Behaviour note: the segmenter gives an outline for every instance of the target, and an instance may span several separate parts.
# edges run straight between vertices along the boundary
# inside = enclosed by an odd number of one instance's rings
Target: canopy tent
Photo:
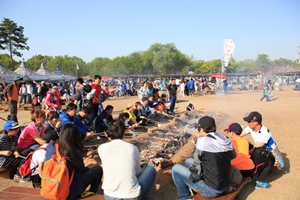
[[[226,76],[223,74],[219,72],[216,73],[211,75],[210,76],[210,77],[215,78],[226,79]]]
[[[19,75],[23,77],[25,79],[23,80],[28,80],[41,81],[48,80],[49,78],[45,76],[40,75],[35,72],[26,66],[24,61],[22,61],[22,63],[20,65],[14,72]]]
[[[13,82],[14,78],[17,74],[16,74],[12,71],[7,68],[1,63],[0,64],[0,75],[2,80],[3,78],[3,81],[7,83],[12,82]]]
[[[50,72],[50,71],[44,64],[44,62],[42,62],[40,67],[36,72],[37,74],[48,77],[49,79],[49,81],[59,81],[63,80],[62,76],[57,75],[52,72]]]
[[[60,76],[63,80],[67,81],[76,80],[76,77],[72,76],[65,72],[64,72],[58,65],[52,73],[55,75],[56,75]]]

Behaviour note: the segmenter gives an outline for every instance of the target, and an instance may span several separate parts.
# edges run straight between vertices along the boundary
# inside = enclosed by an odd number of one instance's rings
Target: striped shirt
[[[7,134],[2,134],[4,135],[0,136],[0,151],[11,150],[13,146],[17,146],[17,136],[13,136],[11,139]],[[1,168],[4,163],[7,157],[8,156],[0,155],[0,166]]]

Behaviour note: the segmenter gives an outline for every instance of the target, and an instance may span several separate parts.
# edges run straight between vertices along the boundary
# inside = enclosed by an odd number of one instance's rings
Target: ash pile
[[[204,114],[197,111],[187,112],[182,118],[175,118],[172,122],[165,124],[158,128],[153,129],[148,131],[148,134],[141,134],[137,137],[133,138],[128,141],[138,147],[140,154],[140,158],[142,163],[147,163],[151,165],[158,166],[164,168],[168,166],[173,165],[171,158],[186,144],[194,137],[192,137],[197,131],[196,127],[198,123],[200,117],[204,116]]]

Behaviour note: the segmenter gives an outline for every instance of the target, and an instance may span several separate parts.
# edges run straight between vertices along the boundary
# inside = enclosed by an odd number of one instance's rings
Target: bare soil
[[[249,184],[242,190],[239,199],[247,199],[251,200],[262,199],[284,199],[293,200],[300,199],[300,193],[297,184],[300,184],[300,176],[296,175],[300,173],[300,152],[297,148],[300,141],[299,133],[300,99],[299,91],[293,91],[292,86],[284,86],[282,91],[274,91],[270,102],[262,102],[259,100],[262,96],[262,91],[250,91],[230,92],[225,96],[210,95],[189,97],[179,97],[179,101],[176,105],[176,113],[183,115],[186,108],[187,103],[191,102],[195,105],[195,109],[215,117],[217,122],[217,128],[220,133],[230,123],[237,122],[244,126],[248,125],[242,119],[247,112],[258,111],[263,115],[263,124],[270,129],[284,157],[285,165],[284,169],[280,171],[274,170],[268,175],[268,179],[273,187],[266,189],[256,190],[253,185]],[[173,199],[177,199],[176,189],[173,183],[171,175],[171,167],[163,169],[158,169],[155,188],[151,191],[150,199],[168,200]],[[137,97],[128,97],[124,99],[114,99],[104,102],[104,106],[110,104],[114,106],[114,116],[117,116],[125,108],[128,103],[133,103],[139,100]],[[4,189],[12,185],[21,185],[25,187],[31,187],[31,184],[27,183],[22,184],[13,182],[12,180],[0,178],[0,190]],[[18,116],[20,123],[29,124],[29,111],[20,110]],[[181,149],[180,154],[189,156],[193,150],[192,145],[189,145]],[[7,112],[0,110],[0,116],[6,119]],[[97,164],[93,159],[89,159],[88,164]],[[4,121],[0,120],[0,126],[3,127]],[[185,158],[181,157],[177,163]],[[249,141],[252,140],[248,137]]]

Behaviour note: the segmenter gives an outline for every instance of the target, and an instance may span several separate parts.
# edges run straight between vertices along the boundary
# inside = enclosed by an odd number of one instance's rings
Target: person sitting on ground
[[[67,199],[79,199],[80,195],[85,192],[86,189],[89,185],[89,192],[96,194],[100,184],[102,178],[103,172],[101,166],[97,165],[91,168],[85,167],[82,156],[82,152],[84,148],[81,139],[81,135],[78,130],[77,126],[73,124],[67,123],[62,128],[60,134],[58,148],[60,155],[66,157],[68,170],[70,174],[74,172],[73,180],[70,187],[70,191],[69,195]]]
[[[142,105],[141,109],[142,113],[142,117],[143,116],[149,119],[154,119],[157,115],[156,110],[150,107],[148,103],[148,99],[147,97],[143,97],[142,100],[141,105]]]
[[[133,113],[136,117],[137,124],[138,123],[139,123],[143,126],[146,126],[148,124],[148,120],[144,115],[143,117],[141,109],[142,105],[140,102],[136,102],[135,105],[135,110],[134,108]]]
[[[49,108],[49,109],[54,111],[59,110],[61,110],[61,100],[59,90],[59,86],[57,84],[52,86],[51,90],[48,91],[46,96],[44,102]]]
[[[133,111],[135,108],[135,106],[131,103],[129,103],[126,108],[123,112],[126,113],[130,114],[129,115],[130,122],[131,120],[133,124],[137,124],[137,120],[136,122],[137,117],[134,115]]]
[[[107,133],[110,142],[103,144],[98,147],[98,153],[101,159],[104,174],[105,174],[102,186],[104,193],[105,199],[147,199],[149,193],[154,184],[156,175],[156,171],[153,166],[147,165],[141,169],[140,162],[140,155],[138,148],[132,144],[129,143],[122,140],[125,130],[125,126],[123,122],[119,120],[113,120],[109,125]],[[120,170],[119,166],[122,166],[122,170]]]
[[[0,136],[0,168],[4,168],[19,167],[21,163],[22,159],[22,158],[18,156],[20,155],[18,151],[17,152],[17,147],[18,133],[20,125],[15,121],[13,120],[8,120],[4,125],[4,129],[3,127],[4,134]]]
[[[119,117],[119,121],[120,120],[124,123],[126,128],[133,129],[138,126],[138,125],[142,123],[142,121],[139,122],[141,123],[136,123],[134,124],[130,119],[130,117],[128,113],[120,113]]]
[[[82,107],[80,111],[77,112],[75,116],[76,120],[78,120],[82,122],[83,124],[87,126],[91,129],[93,125],[92,121],[89,119],[88,114],[90,113],[90,109],[92,108],[84,107],[86,106]]]
[[[46,120],[44,124],[45,129],[44,134],[46,135],[49,131],[53,131],[53,130],[57,132],[59,132],[58,127],[58,120],[59,116],[57,112],[55,111],[49,111],[49,113],[47,115]]]
[[[240,137],[240,133],[241,134],[243,130],[239,123],[232,123],[224,130],[228,135],[232,142],[234,150],[235,150],[237,157],[231,160],[231,165],[237,168],[241,173],[243,177],[252,177],[254,170],[255,165],[250,157],[249,152],[249,142],[245,139]]]
[[[57,132],[55,130],[51,130],[46,134],[44,136],[45,144],[44,144],[40,147],[43,147],[38,149],[32,154],[32,159],[30,165],[30,169],[32,169],[32,172],[30,178],[32,182],[33,187],[36,188],[41,188],[41,181],[43,166],[43,164],[46,160],[46,152],[48,144],[52,143],[50,142],[55,142],[57,141],[59,137]]]
[[[97,116],[93,123],[94,131],[98,133],[101,132],[106,131],[108,126],[109,122],[111,122],[113,119],[112,115],[114,107],[111,105],[107,105],[105,109]]]
[[[46,116],[45,117],[45,112],[46,111],[38,109],[40,110],[34,110],[30,111],[31,116],[31,120],[32,122],[22,131],[18,140],[18,150],[22,156],[27,156],[30,151],[34,151],[36,149],[41,145],[45,144],[45,140],[43,138],[45,129],[44,124]]]
[[[257,174],[257,178],[255,187],[259,189],[262,188],[268,188],[272,185],[266,180],[266,176],[269,172],[272,164],[280,169],[284,166],[284,162],[282,156],[276,143],[269,129],[262,124],[262,116],[258,111],[253,111],[247,116],[243,118],[248,124],[241,136],[242,137],[250,133],[254,141],[254,147],[250,150],[250,154],[251,154],[256,167]]]
[[[75,116],[77,112],[77,105],[73,103],[70,103],[67,105],[66,112],[62,112],[59,116],[59,121],[61,121],[60,128],[59,126],[60,130],[62,126],[68,123],[75,124],[78,129],[78,130],[81,135],[82,140],[86,139],[84,138],[89,138],[94,136],[94,132],[92,131],[90,131],[89,127],[88,127],[78,120],[76,120]]]
[[[201,195],[210,198],[216,197],[221,195],[231,186],[231,160],[236,156],[232,146],[231,140],[223,135],[217,132],[214,118],[207,116],[199,118],[198,127],[199,133],[195,135],[197,136],[196,149],[194,155],[194,159],[190,158],[185,161],[185,166],[178,164],[174,165],[172,169],[172,177],[176,187],[178,195],[180,199],[191,199],[192,197],[190,190],[191,189],[195,191],[201,190]]]

